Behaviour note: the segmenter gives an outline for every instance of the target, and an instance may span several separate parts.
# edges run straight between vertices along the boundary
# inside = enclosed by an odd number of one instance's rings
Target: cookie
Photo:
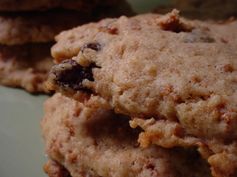
[[[56,162],[56,164],[52,161],[47,164],[45,168],[49,175],[57,173],[61,174],[67,169],[72,177],[83,176],[89,176],[94,177],[99,176],[103,177],[112,176],[125,177],[129,176],[152,177],[162,176],[171,177],[184,177],[188,176],[199,177],[199,176],[206,177],[210,176],[210,172],[206,163],[193,150],[186,150],[179,148],[166,150],[155,146],[145,149],[141,149],[136,142],[137,136],[140,130],[129,128],[128,120],[127,116],[117,115],[111,111],[100,109],[92,109],[87,107],[81,103],[61,95],[57,94],[47,100],[45,104],[45,116],[41,123],[42,130],[46,145],[46,152],[49,158]]]
[[[24,0],[0,0],[0,11],[24,11],[41,10],[45,10],[55,8],[57,8],[72,9],[84,11],[91,11],[97,6],[101,4],[113,5],[119,2],[118,0],[106,0],[102,1],[98,0],[94,0],[89,2],[85,0],[66,0],[68,1],[62,0],[42,0],[38,1]]]
[[[84,23],[89,21],[89,17],[86,17],[81,13],[74,11],[59,11],[55,10],[55,11],[40,12],[24,13],[0,13],[0,44],[9,45],[17,45],[29,43],[45,42],[49,42],[54,41],[55,35],[62,31]]]
[[[128,14],[132,12],[128,4],[121,0],[121,4],[126,8],[122,9],[117,7],[112,11],[104,9],[105,7],[101,6],[90,14],[80,12],[76,11],[58,10],[54,10],[42,12],[32,12],[4,13],[0,13],[0,44],[9,45],[17,45],[29,43],[45,42],[49,42],[54,41],[54,37],[60,32],[67,29],[89,22],[98,20],[106,16],[112,17],[119,16],[122,14]]]
[[[88,95],[95,95],[103,99],[109,107],[119,113],[127,115],[134,119],[133,127],[140,126],[146,131],[140,137],[140,141],[144,147],[154,144],[169,148],[178,146],[185,147],[198,147],[203,157],[207,159],[211,165],[214,177],[235,175],[237,171],[237,154],[236,150],[237,126],[237,55],[236,51],[237,41],[237,21],[229,21],[221,24],[208,22],[193,21],[181,18],[175,10],[164,16],[152,14],[142,15],[130,18],[122,17],[118,19],[109,19],[79,27],[62,33],[56,37],[57,43],[52,49],[52,55],[59,64],[53,67],[50,74],[48,84],[49,88],[56,90],[77,99],[77,91],[82,91]],[[225,159],[226,164],[220,163],[221,159]]]
[[[205,0],[207,1],[199,0],[172,0],[170,3],[157,7],[154,12],[161,13],[166,13],[175,8],[179,9],[181,11],[181,15],[193,19],[197,19],[218,20],[225,20],[232,17],[237,17],[237,10],[236,12],[237,4],[237,0],[224,0],[226,1],[220,0]]]
[[[0,45],[0,84],[7,86],[15,87],[19,87],[23,88],[32,93],[47,92],[47,90],[44,85],[44,83],[47,79],[48,73],[53,64],[49,49],[52,44],[27,44],[29,45],[12,46],[8,46]]]
[[[100,3],[91,12],[78,11],[72,10],[52,9],[48,11],[40,11],[18,12],[14,13],[10,12],[0,12],[0,52],[1,56],[0,61],[0,73],[2,73],[0,84],[15,87],[22,87],[31,92],[44,92],[46,91],[42,84],[47,77],[46,70],[47,72],[52,65],[51,57],[49,52],[51,45],[47,44],[53,41],[56,34],[66,29],[92,21],[96,21],[105,16],[114,17],[123,14],[132,14],[132,11],[128,3],[124,1],[112,1],[108,2]],[[37,65],[45,65],[42,69],[38,69]],[[10,55],[10,50],[16,52]],[[33,54],[32,55],[32,50],[37,53]],[[23,75],[28,77],[22,78]],[[32,43],[32,47],[28,46]],[[35,67],[37,67],[37,71],[35,71]],[[37,45],[40,48],[37,50]],[[33,68],[32,71],[28,69]],[[112,6],[114,10],[111,10]],[[0,0],[0,5],[2,1]]]

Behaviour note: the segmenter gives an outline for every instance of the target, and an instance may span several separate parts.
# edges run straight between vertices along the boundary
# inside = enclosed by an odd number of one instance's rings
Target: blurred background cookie
[[[56,8],[71,9],[78,10],[86,12],[90,12],[94,10],[99,6],[101,5],[105,5],[109,6],[112,5],[119,4],[120,0],[103,0],[105,1],[97,0],[92,0],[88,2],[87,0],[37,0],[39,1],[33,0],[0,0],[0,11],[25,11],[42,10],[46,10]]]
[[[14,87],[21,87],[28,91],[32,93],[37,92],[47,92],[47,91],[44,85],[44,81],[48,78],[47,77],[48,72],[53,64],[49,49],[53,43],[35,43],[33,44],[16,45],[12,46],[0,45],[0,83],[7,86]]]
[[[21,87],[32,93],[48,92],[44,86],[44,82],[47,77],[48,72],[53,63],[50,53],[50,49],[53,43],[55,35],[64,30],[69,29],[82,24],[108,17],[114,17],[122,15],[131,15],[133,13],[129,5],[126,1],[101,1],[97,0],[90,2],[81,0],[79,1],[74,0],[66,1],[54,0],[36,1],[20,0],[22,1],[6,0],[0,0],[0,84],[13,87]],[[56,7],[60,7],[60,9],[55,9]]]

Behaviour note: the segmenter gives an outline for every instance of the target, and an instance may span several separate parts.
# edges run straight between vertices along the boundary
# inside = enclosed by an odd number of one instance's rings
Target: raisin
[[[223,66],[224,71],[227,72],[233,72],[234,70],[233,66],[231,64],[227,64]]]
[[[82,53],[85,49],[89,49],[88,48],[98,52],[99,51],[101,50],[101,45],[100,44],[95,42],[96,43],[91,43],[85,44],[82,48]]]
[[[114,27],[102,26],[104,27],[100,27],[99,30],[102,32],[109,33],[107,34],[115,35],[119,34],[119,32],[118,28]]]
[[[62,62],[63,63],[57,65],[52,68],[51,73],[55,75],[55,82],[61,87],[66,88],[70,88],[77,91],[80,90],[88,92],[92,92],[90,90],[86,88],[82,85],[82,81],[86,79],[90,81],[94,81],[92,70],[92,69],[96,67],[96,65],[95,64],[91,64],[87,67],[83,67],[80,65],[75,61],[70,59],[71,60],[66,60]]]
[[[146,165],[146,168],[149,169],[154,170],[155,168],[156,167],[152,164],[150,163]]]

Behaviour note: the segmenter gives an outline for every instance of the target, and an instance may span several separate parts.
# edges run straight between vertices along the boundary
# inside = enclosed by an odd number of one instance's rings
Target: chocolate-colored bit
[[[92,70],[92,69],[97,66],[95,64],[91,64],[87,67],[83,67],[76,62],[76,61],[69,59],[70,60],[65,60],[61,63],[57,65],[54,66],[51,70],[51,74],[55,75],[54,80],[56,83],[56,84],[65,89],[69,88],[77,91],[80,90],[88,92],[92,92],[91,91],[84,87],[83,88],[82,81],[86,79],[92,81],[94,81]]]
[[[95,43],[91,43],[85,44],[82,48],[82,52],[87,48],[97,51],[97,52],[101,50],[101,45],[99,43],[93,42]]]

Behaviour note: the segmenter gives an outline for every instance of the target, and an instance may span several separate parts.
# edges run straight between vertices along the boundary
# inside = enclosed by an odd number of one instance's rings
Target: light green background
[[[40,126],[40,121],[43,115],[43,109],[42,105],[47,96],[33,96],[29,94],[24,91],[17,89],[13,89],[0,86],[0,177],[45,177],[42,167],[46,159],[44,153],[43,142],[41,137]],[[129,0],[133,7],[136,12],[145,12],[156,7],[160,1],[158,0]]]
[[[166,4],[170,1],[168,0],[127,0],[132,6],[135,11],[139,13],[142,13],[147,12],[153,9],[157,6],[161,4]]]
[[[42,105],[43,102],[46,98],[46,96],[32,96],[25,92],[17,89],[12,89],[8,88],[0,87],[0,177],[41,177],[45,176],[42,170],[42,166],[45,161],[43,150],[43,145],[41,137],[40,128],[40,120],[43,114]]]

